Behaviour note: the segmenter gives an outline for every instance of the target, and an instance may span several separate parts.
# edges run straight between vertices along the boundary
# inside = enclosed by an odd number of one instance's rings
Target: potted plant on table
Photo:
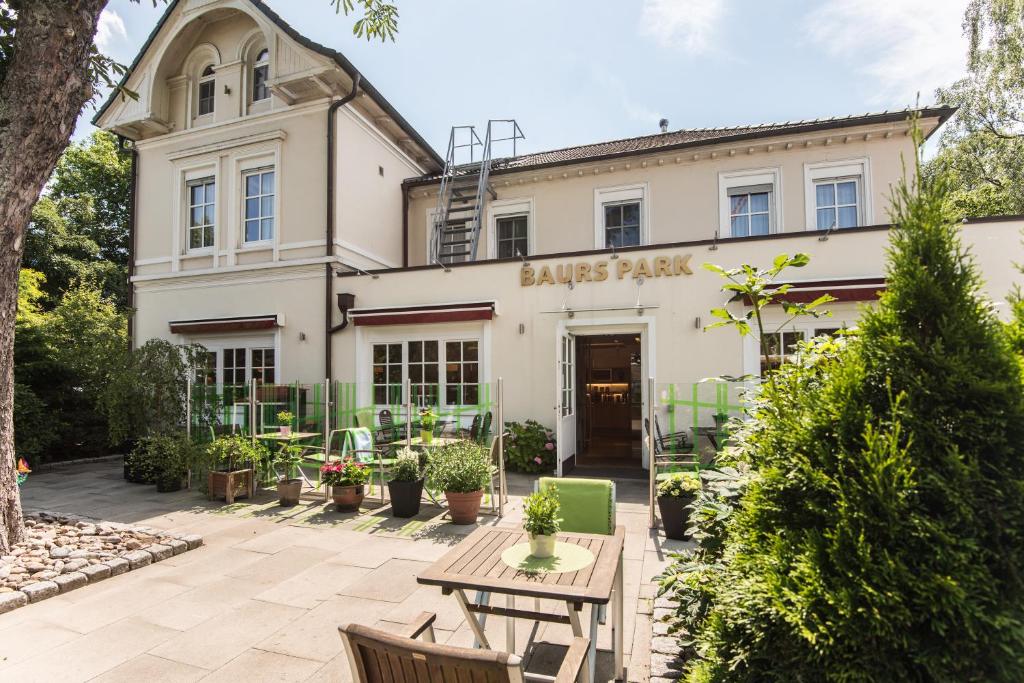
[[[557,534],[560,528],[561,519],[558,515],[560,511],[560,505],[555,487],[551,485],[548,489],[535,492],[524,500],[524,528],[529,533],[530,552],[534,557],[543,558],[551,557],[554,553]]]
[[[389,496],[391,501],[393,516],[401,518],[409,518],[419,514],[424,481],[418,453],[408,448],[403,448],[398,452],[396,461],[392,469],[392,476],[388,483]]]
[[[289,435],[292,431],[292,425],[294,418],[294,414],[288,411],[281,411],[277,413],[277,419],[279,423],[279,431],[281,435]]]
[[[255,463],[262,461],[266,454],[266,449],[260,444],[252,442],[249,438],[237,435],[215,439],[207,448],[207,455],[211,462],[211,469],[207,476],[209,498],[223,497],[228,504],[233,503],[236,497],[247,497],[252,489],[254,468]]]
[[[423,444],[429,444],[432,442],[433,432],[437,422],[437,416],[431,408],[420,409],[419,415],[420,421],[420,436]]]
[[[280,506],[293,506],[299,503],[302,484],[302,480],[297,473],[302,461],[303,447],[297,444],[289,444],[284,446],[274,455],[274,465],[280,469],[278,473],[277,488]]]
[[[349,457],[340,462],[327,463],[320,467],[322,485],[329,486],[338,511],[358,511],[364,496],[364,485],[369,479],[371,473],[369,467]]]
[[[657,500],[666,538],[677,540],[688,540],[686,532],[687,522],[686,508],[695,500],[700,491],[701,487],[699,476],[689,473],[675,473],[660,482],[657,489],[658,495]]]
[[[458,524],[472,524],[476,522],[483,494],[483,489],[490,484],[493,470],[488,451],[484,446],[468,441],[459,441],[437,449],[428,455],[426,483],[433,490],[444,491],[453,523]]]

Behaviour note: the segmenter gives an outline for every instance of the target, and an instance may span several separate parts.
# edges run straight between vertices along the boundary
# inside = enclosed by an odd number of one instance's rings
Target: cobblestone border
[[[668,683],[668,681],[677,681],[681,678],[684,662],[680,655],[680,648],[676,638],[669,633],[669,626],[667,622],[673,615],[676,604],[667,596],[655,597],[653,608],[652,625],[652,634],[650,652],[650,683]]]
[[[68,592],[72,590],[138,569],[200,547],[203,543],[202,537],[195,534],[173,534],[149,527],[108,522],[66,513],[41,510],[33,510],[31,516],[47,516],[66,520],[109,524],[128,531],[154,536],[158,542],[141,549],[125,551],[117,557],[61,574],[49,580],[39,581],[10,592],[0,593],[0,614]]]

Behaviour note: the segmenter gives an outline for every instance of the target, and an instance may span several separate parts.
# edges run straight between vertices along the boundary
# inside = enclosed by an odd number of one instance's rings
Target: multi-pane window
[[[496,219],[496,241],[498,258],[508,258],[528,255],[528,215],[503,216]]]
[[[189,222],[188,233],[188,249],[194,249],[214,247],[216,193],[215,188],[215,179],[208,178],[188,183]]]
[[[817,228],[821,230],[836,228],[843,228],[854,227],[858,225],[860,216],[858,179],[854,178],[832,179],[815,181],[816,219]]]
[[[390,344],[373,344],[373,360],[372,375],[374,402],[379,405],[398,404],[402,402],[403,364],[403,343],[390,343]]]
[[[194,384],[201,386],[215,386],[217,382],[217,351],[206,351],[201,354],[194,369]]]
[[[573,338],[567,335],[562,337],[561,344],[561,357],[559,362],[560,374],[560,385],[561,399],[560,412],[563,417],[572,415],[575,411],[574,397],[575,385],[575,346]]]
[[[244,200],[244,242],[251,242],[269,241],[273,239],[274,229],[275,196],[274,192],[275,176],[274,168],[247,172],[243,177],[245,195]]]
[[[436,405],[439,397],[439,363],[438,352],[439,344],[435,339],[428,341],[417,341],[408,343],[408,374],[413,395],[413,402],[420,406]]]
[[[450,341],[445,343],[445,397],[447,405],[462,405],[475,404],[479,402],[479,356],[478,341]]]
[[[760,186],[737,187],[728,189],[731,237],[744,237],[754,235],[768,235],[771,231],[771,221],[772,185],[758,185]]]
[[[269,75],[269,51],[266,49],[262,49],[257,56],[253,66],[253,80],[252,101],[255,102],[267,99],[270,95],[267,83]]]
[[[197,114],[201,116],[214,113],[215,96],[215,74],[213,66],[211,65],[205,68],[202,73],[199,81]]]
[[[759,349],[761,373],[762,377],[768,370],[778,369],[784,362],[789,362],[793,360],[798,350],[798,343],[804,340],[804,333],[800,331],[785,331],[774,333],[768,333],[762,336],[764,343]]]
[[[604,216],[605,247],[624,247],[640,245],[641,201],[628,201],[603,204]]]
[[[246,382],[246,348],[227,348],[223,350],[223,384],[226,386],[243,386]]]
[[[254,348],[250,350],[250,357],[251,377],[260,383],[269,384],[275,383],[275,353],[273,348]]]

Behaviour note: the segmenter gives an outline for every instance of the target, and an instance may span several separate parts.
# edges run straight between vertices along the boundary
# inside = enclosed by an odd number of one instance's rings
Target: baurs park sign
[[[522,267],[520,271],[520,286],[567,284],[571,282],[601,282],[613,277],[617,279],[670,277],[693,274],[689,265],[691,254],[672,256],[657,256],[650,259],[643,257],[633,259],[622,257],[592,262],[570,262],[552,267],[545,265],[538,269],[528,266]]]

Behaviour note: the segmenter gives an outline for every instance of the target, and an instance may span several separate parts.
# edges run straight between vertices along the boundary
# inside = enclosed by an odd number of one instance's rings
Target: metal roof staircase
[[[473,125],[453,126],[450,135],[445,166],[441,180],[437,208],[434,214],[430,254],[430,262],[444,265],[476,259],[487,198],[496,199],[496,194],[489,181],[492,164],[492,150],[494,143],[511,142],[514,157],[516,141],[526,138],[514,119],[488,121],[484,140],[480,139]],[[494,138],[496,124],[510,127],[510,132],[506,137]],[[475,153],[480,148],[480,160],[476,162]]]

